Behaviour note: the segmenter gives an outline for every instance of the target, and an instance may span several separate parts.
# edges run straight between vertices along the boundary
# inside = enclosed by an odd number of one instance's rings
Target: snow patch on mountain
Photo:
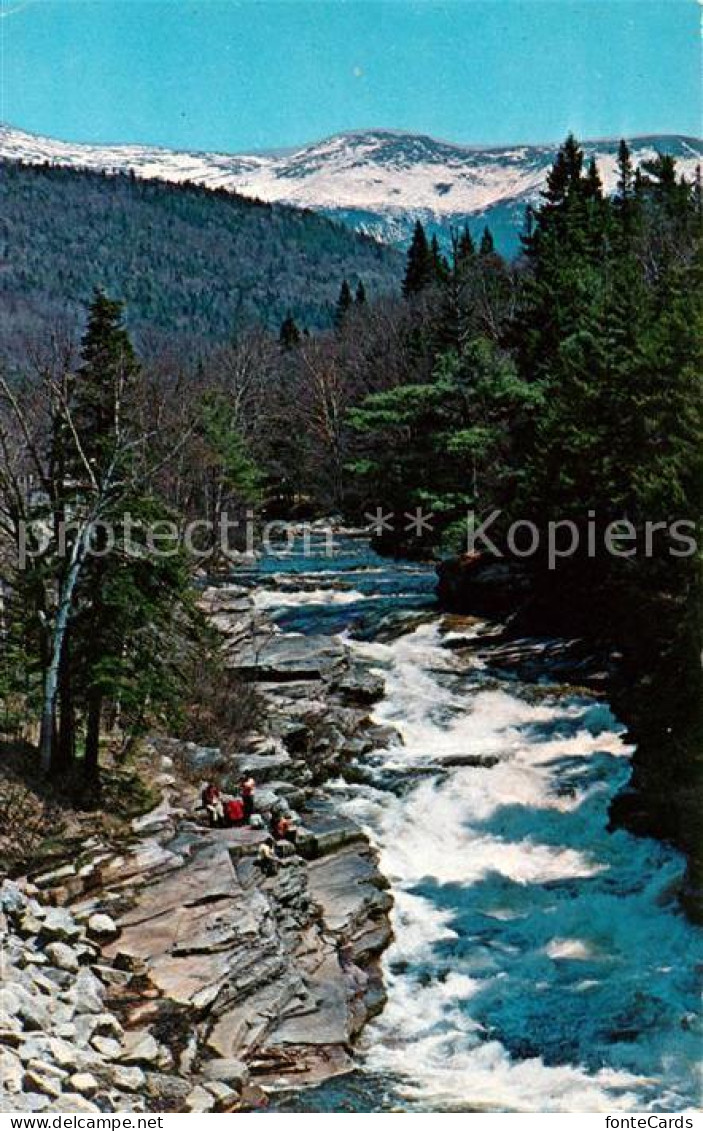
[[[538,197],[557,150],[554,146],[517,146],[498,148],[472,148],[440,141],[429,137],[384,130],[344,133],[287,153],[245,155],[217,153],[181,152],[139,145],[95,145],[61,142],[0,125],[0,158],[36,163],[43,162],[95,170],[131,172],[140,177],[155,178],[178,183],[188,181],[265,200],[319,210],[392,242],[404,242],[413,219],[420,216],[434,225],[445,225],[470,217],[489,217],[497,208],[510,217],[521,214],[514,208]],[[703,143],[698,139],[672,135],[635,138],[630,141],[634,163],[650,161],[662,151],[676,156],[680,172],[691,178],[703,158]],[[606,189],[615,188],[617,140],[584,143],[586,157],[596,157]]]

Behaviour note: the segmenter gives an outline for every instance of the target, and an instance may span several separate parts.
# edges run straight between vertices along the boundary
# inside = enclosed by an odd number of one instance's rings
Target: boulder
[[[57,1099],[62,1093],[61,1078],[53,1074],[35,1068],[25,1071],[23,1081],[23,1087],[26,1092],[36,1092],[47,1096],[51,1099]]]
[[[42,924],[40,920],[30,911],[26,910],[20,919],[17,928],[18,932],[22,937],[27,938],[34,937],[40,933]]]
[[[18,916],[25,908],[27,904],[27,898],[25,894],[15,882],[5,879],[0,888],[0,909],[5,913],[11,916]]]
[[[68,1082],[69,1086],[73,1091],[85,1096],[92,1096],[99,1090],[99,1084],[93,1075],[87,1072],[80,1072],[72,1075]]]
[[[22,1032],[22,1024],[18,1017],[12,1016],[2,1008],[0,1011],[0,1047],[7,1042],[6,1034],[10,1032]],[[0,1001],[2,999],[0,994]]]
[[[348,651],[342,643],[334,639],[321,636],[301,636],[287,633],[272,636],[261,643],[248,643],[236,653],[230,661],[230,666],[247,679],[281,682],[301,680],[322,680],[332,678],[347,661]]]
[[[345,704],[366,706],[374,703],[383,697],[385,685],[381,676],[359,665],[355,665],[346,673],[332,684],[332,688],[341,698]]]
[[[146,1076],[146,1092],[149,1097],[172,1108],[176,1105],[178,1110],[182,1112],[185,1099],[193,1086],[190,1082],[179,1077],[156,1072],[149,1072]]]
[[[0,1112],[13,1114],[24,1113],[34,1113],[48,1110],[52,1102],[47,1095],[35,1092],[24,1092],[10,1095],[7,1100],[0,1092]]]
[[[121,1090],[131,1092],[139,1092],[144,1088],[146,1079],[145,1074],[141,1068],[135,1066],[131,1067],[119,1065],[108,1065],[104,1070],[111,1084],[115,1087]]]
[[[105,1012],[98,1014],[78,1014],[75,1018],[76,1033],[77,1041],[83,1044],[92,1043],[95,1037],[109,1037],[115,1040],[121,1040],[123,1033],[122,1027],[116,1017],[112,1013]]]
[[[78,958],[74,950],[66,944],[61,942],[54,942],[48,944],[45,949],[45,953],[50,962],[59,969],[71,973],[76,973],[79,969],[79,963]]]
[[[162,1050],[156,1039],[146,1030],[133,1030],[124,1034],[122,1051],[119,1055],[120,1062],[127,1065],[150,1065],[155,1066],[160,1064],[162,1059]]]
[[[81,928],[70,913],[63,907],[49,907],[46,912],[41,928],[41,934],[43,938],[50,940],[65,941],[69,942],[78,939],[82,933]]]
[[[79,972],[71,989],[66,996],[68,1000],[74,1007],[77,1014],[103,1014],[103,999],[105,991],[102,982],[87,968],[83,967]]]
[[[208,1080],[221,1082],[232,1086],[240,1091],[249,1080],[249,1068],[241,1061],[234,1058],[216,1058],[204,1063],[201,1070],[204,1077]]]
[[[35,877],[34,882],[38,888],[43,890],[57,887],[76,876],[76,868],[71,864],[67,864],[55,870]]]
[[[116,938],[119,933],[119,928],[115,922],[109,915],[101,913],[95,913],[88,919],[87,930],[89,937],[102,941],[108,939],[110,940]]]
[[[123,988],[127,986],[131,980],[132,976],[128,970],[117,969],[114,967],[100,964],[92,965],[91,971],[100,979],[104,986],[115,988]]]
[[[14,1046],[17,1054],[26,1065],[30,1060],[42,1059],[48,1055],[51,1038],[45,1035],[39,1036],[32,1036],[20,1038],[18,1044]]]
[[[122,1057],[122,1048],[119,1042],[111,1038],[107,1037],[96,1036],[91,1039],[90,1043],[97,1052],[106,1059],[112,1060]]]
[[[95,1060],[94,1052],[90,1051],[85,1051],[78,1047],[77,1043],[57,1037],[49,1037],[47,1055],[51,1056],[52,1061],[65,1070],[68,1074],[89,1069]]]
[[[2,1001],[4,1010],[12,1016],[19,1018],[25,1030],[31,1032],[37,1031],[45,1032],[49,1029],[51,1024],[49,1010],[37,993],[33,994],[17,983],[11,983],[3,988]]]
[[[187,1112],[198,1113],[207,1113],[212,1111],[215,1105],[216,1100],[214,1095],[203,1087],[198,1085],[186,1096],[185,1107]]]
[[[238,1092],[227,1085],[219,1081],[206,1081],[203,1086],[215,1099],[217,1108],[221,1109],[238,1100]]]
[[[95,1113],[100,1114],[101,1109],[77,1092],[67,1092],[51,1103],[51,1112],[71,1114],[88,1114]]]
[[[22,1087],[24,1072],[24,1067],[20,1058],[8,1049],[0,1047],[0,1082],[5,1091],[11,1093],[17,1093],[22,1091]]]

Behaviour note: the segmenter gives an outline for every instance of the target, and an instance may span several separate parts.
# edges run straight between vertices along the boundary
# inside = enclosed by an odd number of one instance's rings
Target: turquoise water
[[[537,687],[489,669],[465,650],[457,651],[435,605],[432,567],[380,560],[362,539],[343,539],[332,556],[294,552],[261,561],[255,574],[258,601],[285,631],[338,633],[386,679],[386,695],[373,712],[378,722],[396,726],[404,742],[364,760],[364,784],[333,783],[341,806],[363,825],[377,846],[394,894],[395,942],[384,957],[389,1004],[361,1039],[357,1072],[321,1087],[274,1098],[274,1111],[688,1111],[698,1104],[700,1044],[698,967],[702,935],[683,918],[674,899],[684,860],[668,846],[607,829],[608,802],[628,778],[630,752],[607,705],[583,695],[550,692],[547,661]],[[467,755],[482,765],[445,765]]]

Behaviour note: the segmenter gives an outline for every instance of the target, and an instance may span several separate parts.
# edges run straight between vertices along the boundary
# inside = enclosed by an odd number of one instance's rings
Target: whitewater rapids
[[[385,680],[385,695],[373,712],[376,722],[395,727],[403,741],[364,760],[365,784],[335,783],[340,805],[364,827],[378,848],[394,897],[394,942],[383,958],[389,1003],[364,1036],[353,1098],[342,1110],[377,1110],[380,1091],[392,1091],[395,1111],[689,1112],[699,1105],[701,1036],[696,961],[701,959],[700,933],[679,911],[675,896],[684,868],[683,858],[666,844],[608,829],[609,801],[628,779],[631,752],[607,703],[550,686],[547,671],[538,686],[491,672],[467,650],[448,649],[440,614],[430,614],[432,577],[415,585],[409,608],[425,610],[422,622],[382,643],[383,594],[396,621],[409,574],[388,563],[372,572],[366,553],[356,576],[344,561],[345,591],[259,592],[257,603],[278,613],[282,630],[338,632]],[[309,1100],[305,1110],[336,1110],[323,1092]],[[341,566],[327,564],[328,582]],[[373,619],[363,623],[363,609],[373,609]],[[473,765],[455,765],[469,755]]]

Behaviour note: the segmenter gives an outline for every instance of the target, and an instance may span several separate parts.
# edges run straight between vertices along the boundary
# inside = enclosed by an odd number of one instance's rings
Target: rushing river
[[[689,1111],[699,1106],[701,1037],[697,977],[701,956],[700,934],[678,911],[673,894],[684,867],[680,855],[657,842],[607,830],[608,803],[629,776],[629,752],[607,704],[550,685],[548,664],[536,683],[526,684],[513,673],[496,674],[465,649],[457,650],[434,601],[435,574],[430,566],[382,561],[361,538],[339,540],[333,556],[293,548],[287,555],[264,558],[255,572],[257,600],[286,632],[339,634],[385,678],[386,694],[373,710],[375,721],[396,727],[404,742],[364,759],[362,784],[336,783],[340,805],[369,832],[393,889],[395,941],[383,959],[389,1004],[362,1037],[358,1072],[315,1089],[277,1098],[278,1111]],[[471,754],[478,765],[442,765]],[[463,637],[482,629],[461,627]]]

